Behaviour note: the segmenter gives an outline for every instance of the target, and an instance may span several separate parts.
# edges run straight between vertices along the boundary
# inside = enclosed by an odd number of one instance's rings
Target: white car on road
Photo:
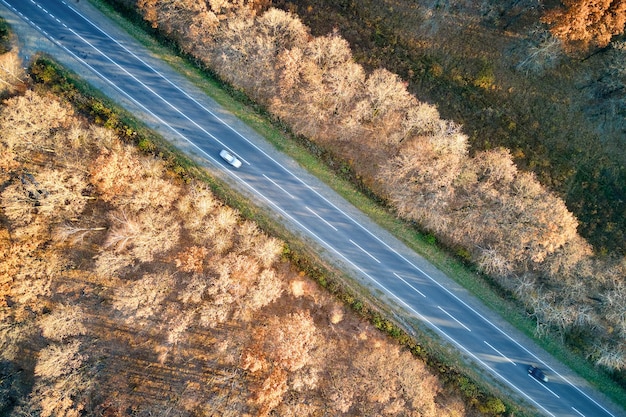
[[[219,156],[231,165],[236,168],[238,168],[242,165],[241,161],[228,151],[226,150],[221,150]]]

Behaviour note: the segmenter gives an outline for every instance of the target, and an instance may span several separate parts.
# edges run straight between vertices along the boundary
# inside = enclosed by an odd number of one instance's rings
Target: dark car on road
[[[528,369],[528,374],[532,376],[538,380],[543,382],[545,383],[549,382],[547,377],[543,371],[537,367],[533,365],[530,365]]]

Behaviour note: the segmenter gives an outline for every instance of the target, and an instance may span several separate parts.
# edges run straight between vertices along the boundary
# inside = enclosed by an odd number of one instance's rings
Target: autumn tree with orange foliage
[[[587,49],[591,47],[604,47],[608,45],[613,37],[624,32],[626,23],[626,0],[562,0],[563,7],[550,10],[542,17],[542,21],[550,25],[550,29],[553,35],[557,37],[568,46],[569,50]]]
[[[335,31],[323,36],[313,36],[295,15],[279,10],[253,7],[251,3],[236,1],[207,2],[195,0],[164,2],[142,0],[135,3],[145,17],[222,78],[268,109],[296,134],[305,136],[346,163],[360,183],[391,203],[401,217],[415,223],[479,268],[513,293],[535,314],[539,327],[567,331],[577,326],[585,326],[593,335],[593,340],[604,340],[612,346],[624,346],[621,335],[609,329],[600,306],[592,302],[596,293],[605,293],[609,287],[602,268],[579,268],[600,263],[576,230],[578,223],[561,198],[540,184],[534,176],[517,170],[509,151],[494,149],[471,156],[468,151],[468,138],[457,123],[441,119],[436,108],[413,97],[400,77],[384,69],[377,69],[368,74],[354,59],[348,43]],[[574,42],[601,45],[623,28],[623,1],[576,2],[567,1],[568,9],[559,9],[547,15],[555,30]],[[234,245],[213,227],[199,229],[216,237],[212,246],[224,254]],[[551,41],[538,45],[537,58],[559,52]],[[190,23],[193,16],[201,16],[206,10],[217,16],[197,25]],[[223,314],[223,310],[206,310],[206,317]],[[219,293],[224,306],[232,294]],[[223,213],[215,220],[228,224],[228,217]],[[583,292],[575,283],[579,281],[588,282]],[[580,309],[573,311],[566,306],[580,302]],[[593,346],[584,346],[590,354]],[[617,367],[626,368],[626,361]]]
[[[409,416],[467,416],[463,402],[454,395],[442,399],[440,383],[422,362],[381,334],[281,258],[283,244],[216,198],[207,185],[196,180],[184,185],[154,156],[145,156],[104,129],[91,126],[54,98],[31,91],[0,104],[0,146],[6,158],[0,159],[4,179],[0,188],[0,363],[1,386],[0,415],[60,416],[145,414],[160,415],[265,415],[298,416],[330,414]],[[21,389],[6,389],[4,380]]]

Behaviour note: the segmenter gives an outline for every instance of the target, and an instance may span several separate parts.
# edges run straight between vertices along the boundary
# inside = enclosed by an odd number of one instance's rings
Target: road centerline
[[[422,296],[422,297],[427,298],[421,291],[416,288],[411,284],[404,279],[398,274],[395,272],[394,271],[394,275],[407,285],[413,290]]]
[[[443,308],[440,306],[438,306],[438,308],[452,319],[468,331],[470,331],[471,333],[471,329],[464,324]]]
[[[348,240],[352,243],[352,244],[358,248],[370,257],[375,261],[380,264],[382,262],[376,258],[376,257],[366,250],[359,245],[351,239]]]
[[[313,210],[307,206],[305,206],[308,211],[309,211],[317,217],[327,225],[336,231],[338,231],[338,229],[317,213]]]
[[[556,394],[556,393],[546,386],[546,384],[536,379],[531,375],[529,374],[528,376],[536,383],[538,384],[557,398],[560,398],[560,396]]]
[[[280,185],[270,178],[265,174],[262,174],[263,176],[275,186],[278,188],[290,197],[290,198],[295,199],[296,199],[296,197],[290,193]]]
[[[505,359],[512,363],[513,365],[517,366],[517,364],[512,360],[502,353],[501,352],[486,341],[483,342]]]

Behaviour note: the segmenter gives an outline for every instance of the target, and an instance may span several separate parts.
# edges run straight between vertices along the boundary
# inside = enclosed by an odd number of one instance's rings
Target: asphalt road
[[[289,224],[358,278],[375,294],[423,322],[460,351],[469,361],[473,361],[541,414],[568,417],[623,417],[625,411],[611,403],[522,335],[507,324],[428,263],[371,222],[342,199],[283,155],[275,151],[257,134],[221,108],[168,66],[156,58],[85,2],[73,0],[0,0],[0,13],[10,22],[22,41],[25,54],[31,53],[33,48],[43,48],[156,129],[180,148],[205,164],[213,172],[225,178],[237,188],[277,213]],[[240,169],[234,169],[218,157],[220,149],[228,149],[244,163]],[[536,364],[544,369],[551,381],[545,384],[527,375],[528,364]]]

